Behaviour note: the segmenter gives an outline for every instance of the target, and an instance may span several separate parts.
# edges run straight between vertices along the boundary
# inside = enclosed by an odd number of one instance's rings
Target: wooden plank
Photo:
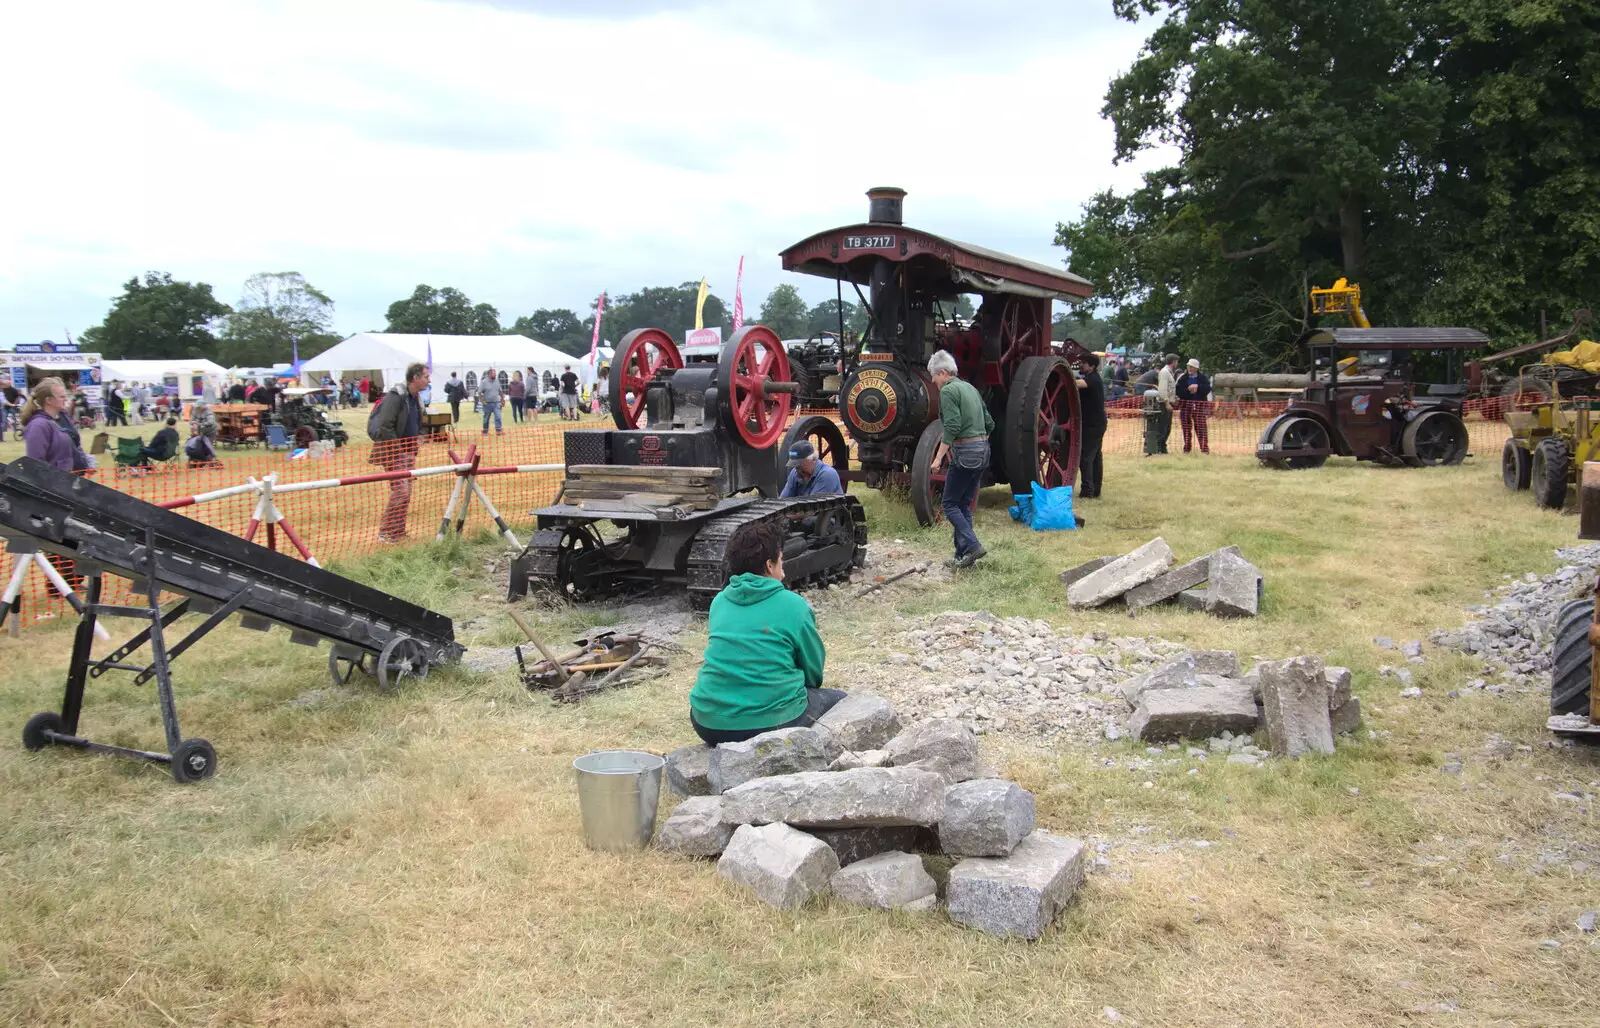
[[[687,477],[710,479],[720,479],[724,470],[716,467],[687,467],[644,465],[572,465],[566,469],[569,476],[609,476],[638,478]]]

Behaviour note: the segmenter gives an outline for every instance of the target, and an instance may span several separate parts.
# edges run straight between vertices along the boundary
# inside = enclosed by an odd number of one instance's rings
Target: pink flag
[[[597,350],[600,333],[601,322],[605,300],[604,290],[599,298],[596,310],[595,320],[590,353],[587,361],[591,367],[597,367]]]
[[[732,324],[732,331],[737,332],[742,328],[744,318],[742,300],[742,277],[743,257],[741,256],[738,267]]]

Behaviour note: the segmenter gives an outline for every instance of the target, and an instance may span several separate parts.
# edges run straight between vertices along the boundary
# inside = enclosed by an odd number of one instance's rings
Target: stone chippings
[[[721,793],[753,779],[798,772],[826,770],[842,751],[840,744],[829,732],[814,727],[782,728],[742,742],[720,744],[711,750],[708,775],[713,792]]]
[[[930,909],[936,902],[937,883],[926,871],[920,858],[912,853],[892,851],[871,856],[843,867],[831,877],[831,889],[840,900],[854,905],[878,909]]]
[[[722,817],[731,824],[758,824],[782,822],[801,827],[837,828],[936,825],[944,813],[945,779],[934,772],[908,767],[868,768],[837,772],[806,772],[756,779],[723,793]]]
[[[957,784],[946,790],[944,815],[938,826],[939,846],[945,854],[972,857],[1009,855],[1035,828],[1035,801],[1032,794],[1014,783],[995,779],[986,779]]]
[[[694,796],[685,800],[676,807],[657,832],[656,846],[666,851],[694,857],[716,857],[724,851],[736,827],[723,822],[720,796]]]
[[[794,909],[827,891],[832,877],[839,868],[834,852],[819,840],[784,824],[771,824],[763,826],[741,825],[733,834],[717,865],[717,874],[751,889],[760,900],[779,909]]]
[[[967,858],[951,870],[945,898],[951,920],[995,935],[1037,939],[1051,925],[1084,879],[1085,851],[1082,841],[1036,831],[1021,842],[1009,856]]]
[[[858,752],[880,750],[901,730],[901,723],[887,700],[874,695],[852,693],[829,710],[817,722],[818,727],[828,730],[845,750]]]

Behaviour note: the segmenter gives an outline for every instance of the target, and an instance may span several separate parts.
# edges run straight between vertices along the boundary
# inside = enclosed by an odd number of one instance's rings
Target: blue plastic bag
[[[1033,499],[1031,494],[1013,494],[1014,505],[1008,507],[1008,513],[1014,521],[1031,525],[1033,517]]]
[[[1069,486],[1046,488],[1035,482],[1032,486],[1031,515],[1027,522],[1035,531],[1056,530],[1076,530],[1077,524],[1072,505],[1073,487]]]

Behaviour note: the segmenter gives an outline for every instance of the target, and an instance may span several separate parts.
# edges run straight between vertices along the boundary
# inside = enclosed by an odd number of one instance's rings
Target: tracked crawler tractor
[[[796,385],[781,341],[764,326],[747,326],[724,343],[717,363],[686,365],[671,337],[657,328],[636,330],[622,339],[609,384],[615,430],[571,430],[564,435],[566,477],[556,503],[535,511],[537,530],[528,548],[513,562],[507,598],[515,600],[534,588],[578,601],[661,588],[683,588],[702,609],[727,582],[727,547],[742,529],[759,522],[779,521],[784,527],[786,584],[796,589],[842,580],[865,561],[866,526],[859,500],[848,495],[777,499],[787,474],[782,444]]]

